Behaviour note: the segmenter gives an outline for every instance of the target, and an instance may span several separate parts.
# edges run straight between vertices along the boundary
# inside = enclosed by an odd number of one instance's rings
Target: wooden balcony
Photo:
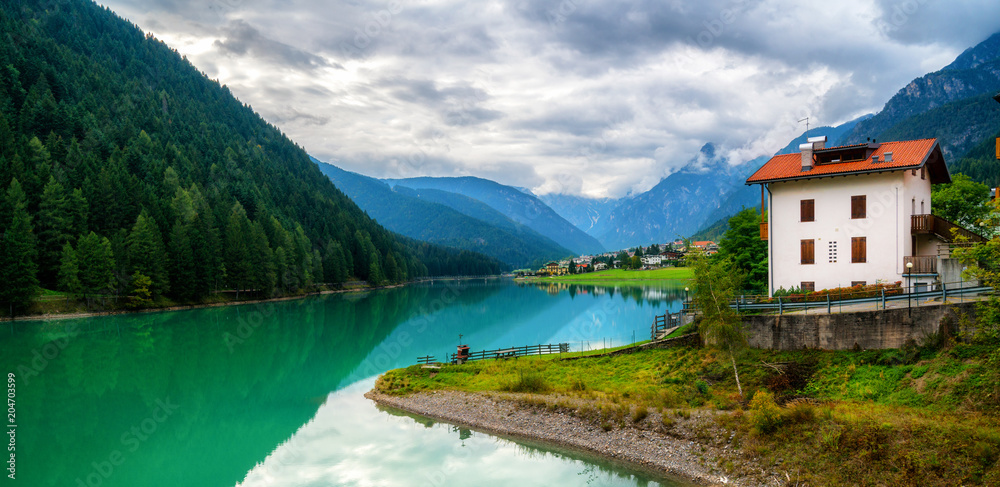
[[[762,222],[761,224],[760,222],[760,239],[765,241],[768,240],[768,225],[770,225],[766,222]]]
[[[930,214],[911,215],[911,234],[915,235],[924,234],[932,234],[940,238],[946,242],[954,242],[956,235],[965,237],[970,242],[983,242],[987,240],[984,237],[967,230],[949,221],[937,216]]]
[[[906,256],[903,263],[904,275],[909,274],[937,274],[937,256]],[[905,266],[909,263],[913,263],[913,267],[909,269]]]

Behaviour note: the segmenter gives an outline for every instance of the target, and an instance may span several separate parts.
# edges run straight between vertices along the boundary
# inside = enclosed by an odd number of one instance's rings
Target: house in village
[[[901,282],[917,291],[960,281],[961,265],[950,257],[949,244],[954,240],[952,229],[974,241],[983,238],[931,214],[931,185],[951,182],[939,144],[933,139],[861,144],[826,148],[826,137],[813,137],[800,146],[800,153],[776,155],[746,180],[747,185],[761,184],[762,204],[768,208],[768,221],[761,224],[761,238],[768,240],[769,294],[782,287],[816,290],[863,284]]]
[[[704,251],[708,255],[712,255],[718,252],[718,245],[713,241],[696,241],[691,244],[693,248],[698,249]]]
[[[543,267],[537,271],[536,275],[548,275],[552,276],[557,275],[564,275],[568,273],[568,260],[565,267],[558,262],[549,262]]]
[[[646,266],[661,266],[663,259],[662,255],[656,254],[654,255],[644,255],[640,258],[643,265]]]

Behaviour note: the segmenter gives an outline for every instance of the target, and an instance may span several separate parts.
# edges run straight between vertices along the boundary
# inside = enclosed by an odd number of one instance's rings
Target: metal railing
[[[825,300],[792,300],[787,297],[777,297],[774,302],[753,302],[744,297],[739,298],[731,303],[731,307],[736,308],[738,312],[752,311],[757,312],[775,312],[779,314],[801,310],[818,309],[824,309],[828,313],[834,312],[834,307],[841,311],[844,306],[863,304],[875,304],[876,309],[886,309],[886,302],[900,301],[919,302],[923,300],[940,298],[942,303],[950,297],[958,296],[962,297],[992,294],[994,289],[988,286],[972,286],[969,282],[943,283],[937,289],[913,292],[892,292],[900,288],[882,288],[875,297],[835,299],[836,295],[827,294]],[[911,286],[908,290],[912,291],[915,286]]]

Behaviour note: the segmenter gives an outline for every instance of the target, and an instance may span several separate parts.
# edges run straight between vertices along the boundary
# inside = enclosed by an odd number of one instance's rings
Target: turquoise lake
[[[683,484],[580,453],[485,434],[378,407],[362,396],[384,370],[415,364],[417,356],[434,355],[440,361],[462,341],[474,350],[569,342],[573,351],[615,346],[647,339],[653,316],[680,310],[684,284],[620,288],[576,285],[538,286],[505,280],[440,282],[360,293],[334,294],[277,302],[81,319],[0,323],[0,366],[15,377],[17,486],[313,486],[552,485],[679,485]]]

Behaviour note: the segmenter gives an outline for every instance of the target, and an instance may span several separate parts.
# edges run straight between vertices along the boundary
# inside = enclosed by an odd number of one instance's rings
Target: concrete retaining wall
[[[944,332],[953,333],[961,313],[967,313],[971,319],[975,316],[975,302],[950,305],[916,307],[911,310],[899,309],[833,314],[798,314],[745,316],[742,320],[747,331],[750,347],[757,348],[787,350],[814,348],[831,350],[900,348],[911,340],[919,344],[928,336],[939,331],[946,316],[950,316],[951,329]]]

